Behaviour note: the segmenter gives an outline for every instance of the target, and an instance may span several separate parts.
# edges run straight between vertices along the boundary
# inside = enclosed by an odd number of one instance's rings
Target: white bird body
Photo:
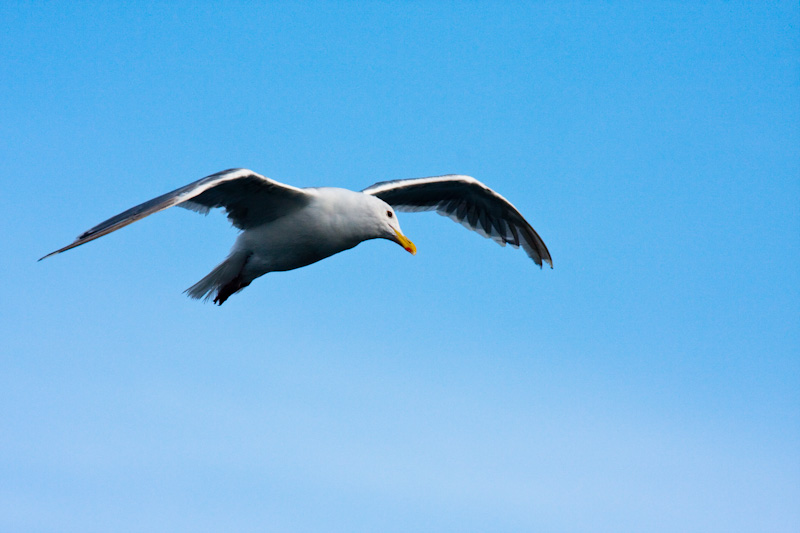
[[[378,183],[360,192],[328,187],[299,189],[273,181],[246,169],[233,169],[212,175],[132,208],[84,232],[72,243],[42,258],[62,252],[105,235],[149,215],[175,205],[203,212],[215,207],[225,208],[232,223],[243,231],[235,242],[228,257],[210,273],[186,291],[192,298],[208,298],[216,292],[215,303],[221,304],[231,295],[241,290],[257,278],[269,272],[290,270],[302,267],[353,247],[366,240],[382,238],[396,242],[415,255],[417,247],[402,234],[394,209],[409,211],[435,210],[504,245],[523,246],[530,257],[541,267],[542,259],[552,265],[549,253],[536,232],[508,201],[478,181],[466,176],[446,176]]]
[[[243,231],[238,237],[233,247],[233,251],[243,251],[253,255],[252,261],[264,270],[259,275],[272,271],[284,271],[302,267],[353,247],[366,240],[383,236],[382,226],[370,223],[376,206],[354,200],[361,200],[362,194],[344,189],[330,188],[319,188],[311,191],[313,196],[307,208],[290,213],[272,222]],[[383,211],[392,208],[375,197],[380,204],[377,208]],[[367,223],[353,224],[358,219]]]
[[[186,292],[192,297],[199,298],[209,296],[215,288],[220,288],[215,302],[224,302],[228,295],[241,290],[257,278],[269,272],[291,270],[303,267],[354,247],[363,241],[376,238],[389,238],[396,241],[395,235],[402,235],[398,222],[391,207],[380,199],[345,189],[324,187],[304,189],[309,195],[309,202],[305,208],[292,211],[273,221],[246,229],[239,235],[227,259]],[[385,213],[393,213],[390,218]]]

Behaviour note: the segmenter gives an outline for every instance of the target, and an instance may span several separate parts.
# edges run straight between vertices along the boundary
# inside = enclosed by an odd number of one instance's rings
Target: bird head
[[[397,243],[410,253],[416,256],[416,246],[402,233],[397,216],[393,208],[388,204],[376,198],[375,207],[375,212],[381,226],[381,237]]]

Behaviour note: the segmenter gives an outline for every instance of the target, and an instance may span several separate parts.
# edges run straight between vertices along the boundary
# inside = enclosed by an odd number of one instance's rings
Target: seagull
[[[247,169],[230,169],[213,174],[129,209],[80,234],[74,242],[43,257],[39,261],[94,240],[173,205],[206,214],[213,208],[224,208],[231,223],[241,231],[227,258],[202,279],[184,292],[191,298],[208,300],[214,294],[214,303],[221,305],[233,294],[242,290],[257,278],[269,272],[291,270],[305,266],[351,248],[366,240],[381,238],[396,242],[411,254],[416,254],[416,247],[402,232],[395,212],[435,211],[504,246],[521,247],[541,269],[543,260],[552,267],[552,259],[542,239],[514,206],[503,197],[476,179],[462,175],[449,175],[379,182],[360,191],[329,187],[298,188],[275,181]]]

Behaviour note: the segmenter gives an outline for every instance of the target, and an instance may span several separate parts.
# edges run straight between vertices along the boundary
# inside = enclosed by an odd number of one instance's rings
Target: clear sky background
[[[800,517],[800,10],[796,2],[710,3],[321,3],[115,4],[3,2],[0,6],[0,149],[3,294],[0,309],[0,531],[81,532],[130,531],[799,531]],[[111,215],[216,171],[245,166],[287,184],[361,189],[375,181],[453,173],[471,174],[506,196],[529,218],[552,252],[555,268],[540,270],[519,250],[501,247],[435,214],[400,214],[403,230],[420,248],[415,258],[391,242],[375,241],[298,271],[266,275],[218,309],[180,294],[224,258],[237,233],[222,216],[172,209],[40,264],[35,261]]]

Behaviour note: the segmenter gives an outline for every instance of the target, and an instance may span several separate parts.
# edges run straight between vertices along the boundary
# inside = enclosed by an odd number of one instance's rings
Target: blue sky
[[[0,5],[0,122],[5,282],[0,327],[5,346],[0,363],[0,531],[797,531],[800,527],[800,262],[800,10],[796,3],[431,3],[123,4],[5,2]],[[230,166],[246,167],[290,185],[362,188],[376,181],[452,173],[471,174],[509,198],[547,242],[556,268],[540,270],[519,250],[504,249],[435,214],[401,214],[402,227],[420,250],[414,258],[392,243],[373,241],[302,270],[267,275],[217,309],[181,295],[225,256],[237,233],[221,215],[168,210],[95,242],[38,264],[35,260],[118,211]]]

